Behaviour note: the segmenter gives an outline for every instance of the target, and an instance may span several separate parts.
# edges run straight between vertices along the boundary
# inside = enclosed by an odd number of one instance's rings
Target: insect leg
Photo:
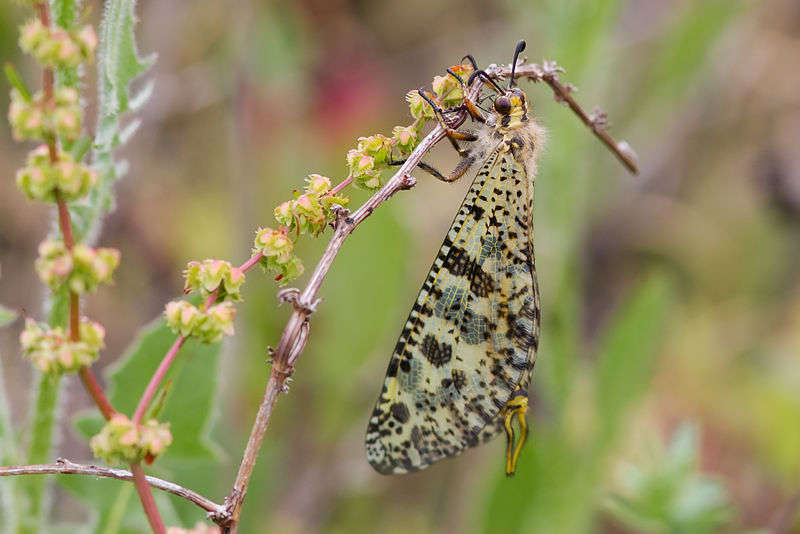
[[[451,139],[455,140],[478,141],[478,137],[474,132],[456,130],[448,125],[442,114],[443,112],[441,108],[435,103],[433,99],[422,90],[418,90],[419,95],[429,103],[433,109],[438,121],[444,130],[446,135]]]
[[[515,474],[517,461],[528,434],[527,425],[525,417],[528,407],[528,400],[527,395],[523,389],[517,386],[517,389],[513,392],[512,397],[506,404],[503,409],[504,421],[504,426],[507,437],[506,466],[506,475],[510,477]],[[520,435],[514,448],[513,445],[515,438],[512,423],[515,415],[517,417],[520,433]]]
[[[486,123],[486,119],[481,111],[476,104],[467,94],[467,87],[463,79],[450,68],[446,71],[457,80],[461,86],[464,95],[463,102],[466,109],[472,118],[482,123]]]
[[[419,162],[416,166],[423,170],[424,170],[439,180],[446,182],[452,182],[462,177],[473,163],[475,160],[474,156],[467,155],[461,159],[453,171],[447,175],[443,174],[435,168],[423,162]],[[389,161],[388,165],[393,166],[402,165],[407,160],[403,159],[404,160]]]

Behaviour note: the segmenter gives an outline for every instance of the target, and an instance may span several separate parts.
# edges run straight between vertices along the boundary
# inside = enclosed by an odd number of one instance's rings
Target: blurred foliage
[[[549,135],[536,184],[536,252],[543,297],[543,340],[532,384],[531,436],[514,479],[502,477],[503,444],[498,441],[415,475],[386,478],[372,472],[364,459],[363,432],[397,333],[467,184],[446,186],[418,175],[419,184],[382,207],[348,240],[327,278],[290,394],[279,398],[245,504],[242,532],[568,532],[740,532],[758,528],[789,532],[800,528],[794,503],[800,466],[800,277],[800,156],[800,105],[795,51],[800,35],[800,14],[793,0],[699,2],[514,0],[493,4],[445,1],[323,3],[318,1],[180,5],[139,0],[134,27],[142,50],[159,53],[153,97],[141,110],[141,131],[124,149],[132,176],[118,184],[118,210],[110,216],[102,241],[123,250],[116,291],[90,299],[87,313],[106,322],[109,346],[101,365],[127,354],[108,376],[115,406],[130,411],[171,336],[153,324],[125,351],[131,340],[181,288],[180,271],[189,259],[223,256],[235,264],[247,256],[253,229],[271,222],[271,209],[312,172],[343,177],[346,151],[359,136],[387,130],[407,117],[403,96],[469,52],[482,64],[509,60],[516,39],[526,38],[530,60],[555,59],[563,66],[581,104],[607,108],[614,136],[628,140],[638,153],[643,176],[633,179],[544,86],[523,85]],[[161,419],[172,423],[176,442],[153,469],[218,501],[228,492],[266,381],[265,346],[276,344],[289,310],[277,307],[270,279],[248,275],[235,338],[221,356],[189,346],[181,353]],[[0,181],[0,258],[5,305],[36,310],[32,261],[47,224],[8,184]],[[70,492],[57,494],[52,521],[75,525],[97,511],[91,532],[140,532],[145,528],[134,491],[121,482],[62,477]],[[30,377],[11,334],[0,339],[12,417],[29,400]],[[14,26],[24,20],[18,5],[0,6],[0,47],[8,58],[17,57]],[[202,514],[177,498],[157,495],[169,523],[191,526]],[[0,164],[8,177],[24,158],[3,125]],[[56,453],[78,460],[89,454],[84,440],[68,434]],[[325,246],[323,238],[298,244],[298,254],[310,268]],[[673,439],[646,462],[634,461],[645,446],[671,434]],[[426,159],[440,169],[455,162],[446,147]],[[67,415],[88,404],[82,391],[73,385]],[[94,22],[104,11],[98,2],[87,2]],[[78,428],[86,436],[97,423],[83,417]],[[80,514],[71,495],[91,504]],[[353,206],[367,194],[353,191]],[[31,87],[32,72],[19,67]]]
[[[697,473],[699,450],[699,428],[689,423],[684,423],[675,431],[666,449],[656,450],[647,465],[643,466],[626,463],[620,467],[619,479],[621,494],[611,496],[608,506],[614,515],[637,531],[646,532],[664,532],[694,534],[713,533],[729,522],[732,513],[727,492],[722,482]]]

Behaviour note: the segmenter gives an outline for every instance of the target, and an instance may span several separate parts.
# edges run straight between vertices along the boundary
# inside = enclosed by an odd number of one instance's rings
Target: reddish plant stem
[[[109,420],[117,413],[112,406],[95,376],[89,367],[85,366],[79,370],[80,378],[85,388],[91,397],[105,419]]]
[[[79,297],[77,293],[70,291],[69,294],[69,300],[70,304],[69,309],[69,321],[70,337],[71,341],[76,342],[80,340],[80,336]]]
[[[130,466],[136,488],[143,506],[144,511],[152,530],[156,534],[166,534],[166,529],[163,521],[159,513],[144,471],[140,463],[132,463]]]
[[[133,423],[137,425],[141,424],[142,420],[151,401],[177,355],[187,338],[183,336],[178,336],[172,346],[165,355],[142,395],[133,416]],[[260,253],[255,254],[238,268],[244,273],[258,263],[262,256]],[[204,309],[206,310],[215,303],[219,292],[215,290],[209,294],[204,304]]]
[[[329,193],[331,195],[335,195],[337,194],[352,182],[352,177],[348,177],[334,187],[333,187]]]
[[[184,336],[179,336],[165,355],[146,388],[137,406],[132,420],[135,425],[140,424],[151,401],[168,370],[186,339]]]
[[[131,464],[131,470],[134,480],[144,511],[153,530],[157,534],[165,534],[166,530],[155,503],[143,469],[139,463]],[[116,413],[107,398],[100,385],[89,368],[85,366],[78,371],[85,387],[104,417],[108,420]],[[57,194],[56,198],[59,226],[66,248],[71,251],[76,246],[68,207],[65,201]],[[69,296],[69,321],[70,339],[75,342],[80,340],[80,326],[79,295],[71,290]],[[55,75],[52,67],[45,67],[43,73],[43,83],[44,105],[50,109],[54,108]],[[36,6],[42,26],[50,28],[49,8],[47,2],[38,2]],[[50,135],[47,139],[48,151],[51,163],[55,164],[58,160],[58,149],[56,135]],[[139,417],[143,415],[143,410]]]
[[[182,346],[187,338],[183,336],[178,336],[172,346],[165,355],[142,395],[133,416],[133,423],[137,425],[141,424],[142,420],[151,401]],[[254,266],[262,257],[261,253],[257,253],[240,266],[239,270],[245,272]],[[214,290],[207,298],[204,304],[205,311],[216,302],[218,291]]]
[[[72,229],[71,220],[67,204],[63,199],[58,198],[57,203],[59,227],[62,234],[65,246],[70,250],[74,247],[75,243],[74,237]]]
[[[249,259],[240,266],[239,269],[240,271],[245,272],[254,266],[260,261],[263,256],[261,252],[255,254]]]

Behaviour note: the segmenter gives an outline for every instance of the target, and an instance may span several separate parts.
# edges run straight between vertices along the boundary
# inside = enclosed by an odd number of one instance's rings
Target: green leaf
[[[554,410],[558,420],[552,425],[533,423],[529,445],[523,449],[516,476],[512,479],[503,478],[498,460],[494,490],[490,494],[482,526],[485,532],[510,533],[571,533],[588,531],[595,505],[599,481],[605,467],[607,447],[626,408],[636,401],[646,386],[659,338],[671,300],[671,285],[666,277],[655,274],[633,289],[632,295],[614,316],[603,338],[596,373],[599,427],[591,438],[598,444],[593,448],[571,435],[559,409]],[[565,365],[560,362],[550,362],[556,377],[554,393],[558,396],[575,389],[579,376],[573,371],[555,371]],[[547,336],[577,336],[576,328],[562,325],[545,331]],[[548,342],[555,348],[574,347],[573,340],[553,339]],[[576,358],[560,350],[545,354],[552,358]],[[495,448],[498,459],[502,457],[501,443]],[[564,399],[556,398],[556,407],[564,403]]]
[[[0,465],[14,465],[18,463],[18,455],[16,439],[11,424],[10,412],[2,365],[2,358],[0,358]],[[0,509],[2,513],[0,524],[4,532],[11,532],[16,518],[15,501],[16,497],[15,493],[16,485],[11,483],[0,483]]]
[[[671,303],[672,290],[670,280],[662,274],[653,274],[635,289],[632,296],[615,315],[613,322],[603,337],[600,350],[596,373],[597,414],[600,427],[597,444],[601,450],[606,446],[616,433],[620,421],[625,412],[639,397],[647,387],[654,362],[654,358],[662,337],[668,327],[667,312]]]
[[[31,435],[27,460],[27,464],[39,464],[49,462],[56,417],[56,412],[61,382],[60,377],[40,374],[40,380],[36,394],[31,426]],[[17,515],[19,522],[16,529],[19,534],[39,532],[44,514],[46,498],[45,493],[51,481],[51,476],[29,476],[17,478]]]
[[[67,30],[75,29],[77,20],[78,0],[50,0],[50,8],[53,21],[57,26]],[[80,81],[79,71],[78,67],[71,67],[67,68],[57,68],[56,82],[58,87],[72,87],[77,89]]]
[[[182,347],[165,380],[173,383],[159,420],[169,422],[174,441],[158,462],[214,461],[217,457],[218,448],[208,436],[214,412],[213,408],[216,389],[217,367],[220,345],[205,345],[189,340]],[[113,406],[122,413],[132,414],[150,378],[175,340],[175,336],[162,320],[158,319],[142,330],[133,343],[120,358],[108,375],[107,393]],[[76,423],[82,435],[88,438],[95,434],[104,423],[101,417],[93,415],[76,418]]]
[[[13,322],[17,318],[18,314],[12,310],[0,305],[0,328],[1,328]]]
[[[731,521],[732,511],[727,490],[722,482],[696,472],[696,460],[699,454],[699,430],[695,424],[683,423],[674,434],[668,447],[644,465],[624,464],[619,477],[619,494],[612,495],[606,504],[607,509],[621,521],[638,532],[676,532],[692,534],[712,534]]]
[[[30,102],[32,97],[29,91],[22,80],[13,64],[7,62],[4,67],[6,77],[10,85],[15,88],[26,101]]]
[[[97,234],[102,216],[114,208],[113,185],[122,175],[120,163],[114,161],[113,151],[131,136],[133,129],[125,130],[129,135],[121,137],[123,115],[140,107],[152,92],[152,84],[147,84],[138,94],[130,96],[130,84],[155,62],[154,54],[142,59],[137,52],[134,34],[135,17],[133,0],[108,0],[106,4],[100,33],[98,81],[99,107],[96,131],[93,147],[92,165],[98,173],[98,183],[85,202],[70,207],[77,240],[84,240]]]
[[[174,442],[148,471],[181,481],[200,491],[207,491],[216,480],[206,475],[213,473],[218,461],[220,447],[210,440],[209,433],[213,420],[220,345],[205,345],[189,340],[181,349],[164,382],[171,385],[162,405],[158,399],[152,406],[162,410],[158,420],[169,423]],[[144,328],[108,374],[107,394],[112,405],[122,413],[132,414],[150,378],[175,339],[174,335],[160,318]],[[88,483],[63,478],[59,481],[84,499],[90,508],[97,511],[99,530],[106,528],[122,505],[102,492],[98,494]],[[76,417],[75,424],[80,434],[87,439],[97,433],[105,422],[94,412]],[[192,524],[198,517],[196,508],[174,497],[165,497],[170,504],[170,511]],[[129,512],[140,509],[135,498]],[[193,477],[193,473],[203,474],[201,478]],[[123,525],[129,525],[127,517]]]
[[[91,531],[100,534],[138,534],[151,531],[132,482],[103,478],[66,475],[58,477],[59,484],[76,497],[83,501],[92,504],[88,507],[90,515]],[[152,490],[160,514],[167,525],[180,525],[181,521],[177,515],[169,497],[159,490]]]

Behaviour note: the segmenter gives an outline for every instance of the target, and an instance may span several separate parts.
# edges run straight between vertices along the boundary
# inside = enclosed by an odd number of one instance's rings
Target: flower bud
[[[86,26],[77,32],[71,33],[61,28],[55,27],[46,27],[37,19],[33,19],[21,28],[20,45],[23,50],[31,54],[43,65],[52,67],[71,68],[76,67],[82,62],[92,57],[97,44],[97,38],[91,26]]]
[[[369,137],[359,137],[358,150],[371,157],[372,157],[377,164],[385,162],[389,154],[391,147],[390,140],[381,134],[377,134]]]
[[[293,249],[293,244],[286,234],[278,230],[273,230],[270,228],[259,228],[254,243],[254,253],[260,252],[266,257],[274,257],[281,261],[287,261]]]
[[[273,213],[278,223],[284,226],[288,227],[292,227],[295,223],[294,215],[292,211],[292,201],[285,201],[275,208]]]
[[[433,80],[432,85],[435,94],[442,102],[446,106],[459,105],[463,100],[464,94],[461,86],[455,78],[449,74],[445,76],[435,76]]]
[[[231,302],[223,302],[209,308],[204,317],[204,320],[193,334],[203,343],[217,343],[222,340],[224,335],[230,336],[234,334],[234,325],[233,321],[236,310]]]
[[[310,174],[306,180],[307,184],[305,189],[308,194],[319,197],[329,192],[331,188],[331,180],[324,176],[317,174]]]
[[[379,188],[382,184],[381,175],[378,171],[372,171],[374,172],[367,173],[354,177],[354,184],[363,189],[372,190]]]
[[[49,156],[49,148],[45,145],[41,145],[29,153],[26,166],[17,172],[17,185],[24,194],[32,200],[55,201],[58,194],[64,201],[73,201],[86,195],[90,189],[97,181],[97,175],[95,171],[86,165],[74,162],[70,154],[59,150],[56,163],[51,163]]]
[[[404,153],[410,153],[416,146],[418,138],[416,129],[412,126],[396,126],[393,130],[393,135],[397,147]]]
[[[124,414],[117,413],[108,421],[98,434],[91,438],[90,445],[95,455],[102,458],[109,464],[122,463],[134,463],[144,461],[150,464],[158,456],[163,453],[173,440],[168,423],[159,423],[154,419],[150,419],[138,427]]]
[[[221,300],[228,299],[241,300],[240,289],[244,281],[244,273],[234,267],[227,261],[212,259],[207,259],[202,262],[193,261],[188,263],[184,275],[186,281],[184,291],[188,293],[194,290],[199,290],[204,297],[208,297],[212,292],[217,291],[217,299]]]
[[[419,94],[416,90],[407,93],[406,98],[407,102],[408,102],[411,115],[416,119],[433,119],[435,116],[433,109]]]
[[[203,320],[202,314],[198,308],[189,302],[180,300],[170,302],[166,305],[164,314],[167,324],[172,331],[182,336],[189,337]]]
[[[71,340],[62,327],[51,327],[45,324],[38,324],[31,319],[27,319],[25,328],[20,336],[20,342],[24,354],[30,359],[34,366],[42,372],[50,374],[60,374],[78,371],[81,367],[89,365],[98,358],[99,352],[104,346],[105,329],[99,324],[82,318],[79,326],[80,338],[76,341]]]

